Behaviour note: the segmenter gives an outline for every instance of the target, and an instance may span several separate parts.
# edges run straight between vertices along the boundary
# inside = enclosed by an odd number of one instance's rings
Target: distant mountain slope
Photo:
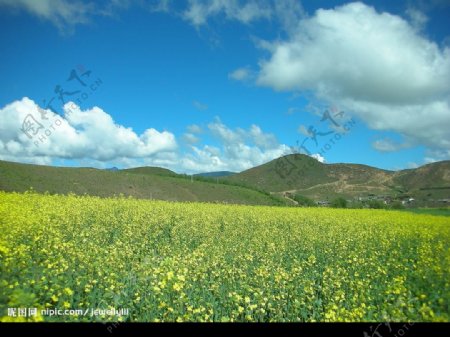
[[[418,168],[399,171],[394,174],[393,178],[393,182],[409,190],[428,188],[435,188],[450,187],[450,160],[428,164]]]
[[[177,176],[178,174],[168,169],[157,167],[152,167],[148,166],[146,167],[141,167],[126,169],[120,170],[123,172],[128,173],[147,174],[154,175]]]
[[[102,196],[109,196],[121,194],[142,198],[152,198],[165,200],[221,202],[251,204],[294,204],[289,195],[300,194],[316,200],[329,200],[338,196],[350,199],[356,198],[391,197],[402,200],[412,198],[422,205],[443,206],[447,205],[445,200],[450,199],[450,161],[437,162],[414,169],[395,171],[389,171],[358,164],[323,164],[308,156],[297,154],[279,158],[242,172],[226,176],[213,176],[225,172],[213,172],[208,176],[200,175],[194,176],[180,175],[167,169],[156,167],[143,167],[114,171],[89,168],[66,168],[23,164],[0,161],[0,189],[8,191],[25,191],[32,187],[38,192],[87,194]]]
[[[223,177],[230,176],[236,174],[236,172],[224,171],[217,171],[215,172],[206,172],[202,173],[194,174],[194,176],[211,177],[215,178],[218,177]]]
[[[273,192],[278,192],[290,190],[300,190],[309,189],[315,186],[323,186],[336,185],[337,191],[343,188],[336,182],[347,185],[359,185],[379,187],[381,182],[389,177],[390,172],[368,166],[356,164],[324,164],[308,156],[300,154],[295,154],[279,158],[257,167],[252,168],[228,178],[228,180],[258,186],[259,188]]]
[[[255,190],[242,187],[202,181],[191,181],[180,176],[169,170],[158,168],[140,168],[128,170],[111,171],[88,168],[71,168],[34,165],[0,161],[0,190],[23,192],[31,188],[41,193],[47,192],[51,193],[66,194],[71,192],[77,194],[86,194],[105,197],[121,194],[138,198],[156,199],[176,201],[190,201],[221,202],[243,204],[253,204],[272,205],[287,204],[285,200]]]
[[[450,161],[446,161],[429,164],[416,169],[405,170],[394,172],[358,164],[324,164],[306,155],[295,154],[279,158],[265,164],[250,169],[229,177],[223,178],[229,181],[257,187],[264,190],[279,194],[287,192],[301,194],[319,200],[342,196],[349,198],[372,195],[382,195],[389,196],[408,195],[420,198],[436,199],[450,197],[450,190],[446,187],[450,187]],[[423,192],[430,188],[434,191]]]

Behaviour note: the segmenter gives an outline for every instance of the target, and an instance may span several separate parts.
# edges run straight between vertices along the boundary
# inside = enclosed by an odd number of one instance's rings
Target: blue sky
[[[413,167],[434,161],[450,159],[450,28],[444,19],[450,17],[449,1],[414,2],[408,1],[370,1],[354,3],[341,1],[199,1],[132,1],[0,0],[0,159],[41,164],[105,167],[161,166],[185,173],[226,170],[241,171],[295,151],[305,153],[327,163],[345,162],[360,163],[392,170]],[[327,110],[332,118],[321,121]]]

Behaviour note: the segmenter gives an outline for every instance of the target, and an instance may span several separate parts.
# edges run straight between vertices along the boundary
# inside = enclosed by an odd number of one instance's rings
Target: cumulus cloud
[[[325,158],[320,154],[312,154],[311,157],[322,163],[325,163]]]
[[[220,171],[225,170],[239,172],[264,163],[279,157],[285,154],[289,151],[289,147],[283,144],[279,144],[273,134],[263,132],[259,126],[253,125],[248,129],[237,128],[233,130],[218,119],[208,125],[208,132],[219,142],[218,146],[205,145],[201,146],[191,146],[191,152],[184,155],[181,159],[180,166],[188,172]]]
[[[251,75],[251,73],[249,69],[244,67],[242,67],[235,70],[228,74],[228,77],[231,79],[238,81],[244,81],[250,79]]]
[[[177,146],[174,134],[166,131],[161,132],[151,128],[138,135],[131,129],[115,123],[111,116],[98,107],[82,111],[76,104],[69,102],[63,107],[65,119],[47,109],[45,114],[40,114],[43,110],[33,101],[27,98],[11,103],[0,110],[0,159],[41,163],[49,163],[54,159],[90,159],[105,162],[125,158],[142,158],[154,156],[161,152],[168,152],[176,150]]]
[[[257,125],[251,125],[248,129],[241,128],[231,129],[218,119],[208,124],[206,130],[195,124],[189,126],[181,138],[188,150],[181,152],[174,135],[167,131],[159,131],[151,127],[138,134],[130,128],[117,124],[110,115],[98,107],[83,110],[71,101],[63,106],[64,117],[55,114],[49,110],[44,110],[33,101],[26,97],[0,108],[0,160],[52,165],[57,160],[74,160],[81,165],[102,168],[114,166],[120,167],[157,166],[168,168],[178,172],[192,173],[227,170],[238,172],[267,162],[293,152],[291,147],[279,143],[273,134],[265,132]],[[216,144],[200,144],[199,133],[205,133],[215,139]],[[324,161],[314,153],[313,158]]]
[[[278,147],[278,142],[276,138],[273,134],[268,134],[263,132],[260,127],[256,125],[252,125],[248,131],[248,135],[252,142],[259,147],[263,149],[272,149]]]
[[[423,29],[428,20],[428,18],[424,13],[417,9],[413,7],[411,7],[406,10],[406,15],[408,16],[412,26],[417,30],[419,31]]]
[[[239,128],[233,129],[229,128],[218,119],[208,125],[206,130],[199,130],[215,139],[217,144],[199,144],[195,135],[187,133],[183,135],[182,139],[186,144],[187,151],[179,152],[167,152],[159,153],[155,156],[141,159],[131,158],[127,158],[114,162],[116,166],[127,167],[133,167],[146,165],[166,167],[180,173],[193,173],[219,171],[231,171],[238,172],[267,162],[280,156],[292,153],[291,149],[288,146],[278,143],[273,135],[269,133],[265,133],[259,126],[253,125],[246,129]],[[90,162],[92,166],[97,166],[102,163],[94,163]],[[193,129],[199,131],[196,125]]]
[[[395,131],[431,149],[448,151],[450,147],[450,134],[447,129],[450,124],[450,47],[441,47],[421,35],[417,27],[425,23],[425,17],[418,12],[410,11],[410,21],[395,15],[377,12],[374,8],[358,2],[348,4],[328,10],[320,9],[313,16],[301,20],[295,32],[285,41],[278,41],[266,46],[271,55],[269,59],[261,60],[257,83],[263,86],[268,86],[278,91],[312,91],[320,100],[340,106],[344,110],[357,115],[373,129]]]
[[[312,89],[324,96],[347,97],[374,102],[401,104],[433,98],[437,95],[448,92],[448,83],[450,62],[448,49],[441,51],[437,45],[417,35],[408,22],[399,17],[385,13],[378,14],[373,8],[360,3],[354,3],[331,10],[318,10],[315,16],[302,21],[297,35],[291,40],[274,44],[271,60],[261,62],[261,70],[258,80],[258,84],[270,86],[278,90]]]

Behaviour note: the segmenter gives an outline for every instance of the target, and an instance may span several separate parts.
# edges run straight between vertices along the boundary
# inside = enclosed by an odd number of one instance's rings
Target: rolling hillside
[[[194,176],[198,176],[215,178],[222,177],[230,176],[236,174],[236,172],[224,171],[218,171],[214,172],[206,172],[202,173],[194,174]]]
[[[394,183],[403,187],[408,190],[426,189],[430,189],[446,187],[450,187],[450,160],[428,164],[418,168],[399,171],[394,174],[393,181]]]
[[[40,193],[48,192],[52,194],[66,194],[70,193],[91,195],[104,197],[122,194],[126,196],[132,196],[137,198],[176,201],[195,201],[261,205],[284,205],[288,201],[252,189],[225,184],[201,181],[191,181],[168,170],[160,168],[140,168],[116,171],[101,170],[92,168],[71,168],[34,165],[0,161],[0,190],[24,192],[31,188]]]
[[[331,193],[342,194],[353,194],[361,192],[383,191],[387,188],[382,183],[391,176],[392,172],[387,171],[363,165],[355,164],[323,164],[308,156],[299,154],[297,155],[290,155],[276,159],[263,165],[247,170],[233,176],[227,178],[228,180],[253,185],[270,192],[301,191],[305,194],[318,197],[326,193],[327,195]]]
[[[305,196],[317,201],[324,201],[339,197],[348,199],[381,198],[393,198],[400,200],[414,199],[416,204],[422,206],[447,206],[443,200],[450,199],[450,161],[437,162],[414,169],[395,171],[389,171],[358,164],[323,164],[308,156],[297,154],[282,157],[267,163],[233,175],[219,177],[215,176],[210,177],[181,175],[167,169],[156,167],[141,167],[116,171],[87,168],[71,168],[31,165],[0,161],[0,190],[22,192],[32,188],[38,192],[87,194],[106,197],[121,194],[138,198],[178,201],[196,201],[272,205],[284,204],[291,205],[297,203],[289,197],[296,194]]]
[[[168,169],[157,167],[138,167],[136,168],[124,169],[120,172],[127,173],[131,173],[149,175],[171,176],[177,176],[178,174]]]
[[[223,179],[256,187],[273,193],[282,195],[287,192],[301,194],[317,200],[327,200],[339,196],[351,198],[374,196],[413,197],[422,201],[431,199],[435,200],[450,198],[450,161],[437,162],[414,169],[403,170],[394,172],[358,164],[324,164],[306,155],[297,154],[283,157]]]

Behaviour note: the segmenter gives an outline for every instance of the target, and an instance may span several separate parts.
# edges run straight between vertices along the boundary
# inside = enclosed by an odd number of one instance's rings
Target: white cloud
[[[372,142],[372,146],[377,150],[381,152],[393,152],[401,150],[402,149],[409,148],[413,145],[411,143],[407,142],[400,143],[393,140],[389,138],[381,138],[383,139],[374,140],[376,141]]]
[[[238,0],[212,0],[208,1],[202,0],[189,0],[189,4],[187,9],[183,14],[184,18],[195,26],[200,26],[206,24],[209,18],[220,14],[225,16],[228,20],[236,20],[246,24],[259,19],[270,17],[270,10],[264,1],[250,1],[242,5]]]
[[[193,144],[198,143],[200,139],[198,137],[191,133],[186,133],[183,135],[183,139],[186,143]]]
[[[183,15],[184,19],[188,21],[194,26],[199,27],[207,24],[210,19],[217,16],[222,16],[229,20],[236,21],[247,24],[260,20],[277,21],[282,29],[288,33],[292,32],[296,27],[301,17],[306,16],[300,1],[296,0],[250,0],[246,1],[232,0],[189,0],[188,6]]]
[[[6,7],[15,11],[19,10],[23,10],[42,19],[50,22],[57,27],[62,34],[72,34],[76,25],[91,23],[94,16],[116,16],[117,12],[128,8],[133,5],[137,5],[151,12],[169,12],[171,0],[153,0],[146,2],[139,0],[109,0],[103,1],[85,0],[0,0],[0,7]]]
[[[208,105],[205,104],[198,101],[194,100],[192,103],[195,108],[200,111],[204,111],[208,109]]]
[[[27,98],[23,98],[0,109],[0,159],[41,163],[50,163],[52,159],[89,159],[106,162],[123,158],[142,158],[154,156],[159,153],[175,151],[177,147],[175,137],[172,133],[165,131],[161,132],[151,128],[138,135],[132,129],[116,124],[111,116],[98,107],[83,111],[71,101],[64,106],[65,118],[60,117],[47,109],[47,120],[41,119],[38,107],[33,101]],[[31,130],[26,134],[21,129],[26,118],[35,126],[36,134]]]
[[[202,132],[202,131],[201,127],[195,124],[194,124],[187,126],[187,130],[189,133],[198,134]]]
[[[262,149],[273,149],[278,147],[278,143],[276,137],[272,134],[268,134],[263,132],[259,126],[255,125],[251,125],[251,126],[248,132],[248,135],[252,142],[257,146]]]
[[[78,24],[86,24],[89,20],[89,15],[93,12],[95,7],[93,3],[88,3],[80,1],[56,0],[0,0],[0,6],[5,6],[17,9],[22,9],[42,19],[48,20],[61,29],[74,26]]]
[[[283,155],[289,151],[289,147],[278,143],[274,135],[263,132],[259,126],[253,125],[247,130],[238,128],[234,130],[229,128],[218,119],[208,125],[208,130],[219,142],[219,146],[203,145],[203,147],[191,146],[192,152],[188,153],[181,158],[180,167],[187,172],[197,172],[220,171],[225,170],[238,172],[267,162]]]
[[[441,51],[437,45],[417,35],[410,25],[400,17],[385,13],[379,14],[372,8],[360,3],[352,3],[333,10],[318,10],[314,17],[303,20],[295,37],[291,41],[274,43],[272,58],[268,61],[262,61],[258,83],[270,86],[278,90],[313,89],[323,96],[346,97],[374,102],[389,102],[398,104],[432,98],[436,95],[448,92],[448,84],[450,61],[449,50]]]
[[[232,130],[225,125],[220,121],[217,117],[215,123],[210,123],[208,126],[209,131],[217,138],[222,142],[226,144],[241,143],[244,141],[244,136],[243,132],[235,131]]]
[[[325,158],[320,154],[312,154],[311,157],[322,163],[325,163]]]
[[[338,105],[341,109],[357,115],[373,129],[395,131],[418,144],[423,144],[432,150],[450,150],[450,134],[447,129],[450,124],[450,47],[441,48],[435,43],[421,36],[416,26],[425,20],[417,11],[409,14],[415,18],[410,22],[396,15],[376,12],[373,8],[361,3],[352,3],[329,10],[320,9],[312,17],[301,20],[295,33],[286,41],[278,41],[271,44],[267,48],[271,55],[269,59],[261,61],[257,83],[281,91],[312,91],[319,100]]]
[[[274,0],[274,11],[283,28],[286,32],[290,33],[294,32],[298,25],[300,21],[300,19],[306,17],[306,14],[302,6],[300,1],[296,0],[285,0],[281,1]]]
[[[299,126],[297,131],[301,134],[307,137],[311,136],[310,135],[310,132],[308,130],[304,125],[301,125]]]
[[[228,74],[228,77],[231,79],[238,81],[243,81],[247,80],[251,77],[251,73],[249,69],[244,67],[242,67],[235,70]]]
[[[273,134],[264,132],[258,125],[252,125],[247,129],[240,128],[230,129],[218,119],[208,125],[205,131],[195,124],[188,126],[183,138],[189,150],[181,153],[173,134],[166,131],[159,131],[152,128],[147,129],[140,134],[135,133],[131,128],[116,124],[111,116],[98,107],[82,110],[71,101],[64,106],[64,118],[46,109],[47,120],[42,120],[38,105],[27,97],[0,108],[0,160],[52,165],[57,160],[73,160],[79,164],[102,168],[116,166],[121,168],[143,166],[160,166],[179,172],[191,173],[226,170],[238,172],[264,163],[292,152],[291,148],[278,142]],[[195,134],[207,133],[216,139],[217,145],[206,144],[196,145],[200,140]],[[23,124],[26,119],[34,124],[36,135]],[[323,161],[316,153],[313,158]],[[29,136],[24,131],[28,132]]]
[[[407,164],[407,168],[410,169],[414,169],[419,167],[419,165],[417,163],[413,162],[408,162]]]
[[[415,2],[414,0],[414,5],[418,7],[421,11],[426,12],[434,10],[446,9],[444,8],[450,7],[450,2],[447,0],[416,0]]]
[[[450,149],[428,149],[425,154],[424,162],[426,163],[430,163],[438,161],[448,160],[450,157]]]
[[[412,7],[411,7],[407,9],[405,14],[409,17],[412,26],[418,31],[422,30],[427,22],[428,18],[424,13],[417,9]]]
[[[154,12],[169,12],[171,8],[171,4],[172,0],[154,0],[149,2],[151,3],[149,4],[150,8],[149,9]]]

